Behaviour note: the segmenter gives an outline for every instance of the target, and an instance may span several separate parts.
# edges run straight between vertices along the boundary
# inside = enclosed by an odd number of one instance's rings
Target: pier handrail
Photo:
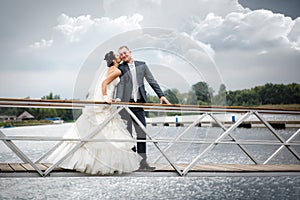
[[[220,113],[224,112],[229,113],[244,113],[250,111],[258,111],[263,114],[292,114],[298,115],[300,114],[300,110],[294,109],[269,108],[259,107],[232,106],[208,106],[196,105],[174,104],[166,104],[144,103],[138,103],[118,102],[114,102],[109,105],[111,106],[122,106],[124,105],[132,107],[142,107],[146,110],[156,110],[160,109],[164,111],[172,112],[176,111],[195,112],[216,112]],[[13,98],[0,98],[0,107],[33,107],[40,108],[38,107],[57,108],[71,109],[82,108],[86,106],[108,105],[106,102],[97,101],[79,100],[66,100],[44,99],[35,99]]]
[[[300,162],[300,157],[298,153],[293,147],[300,145],[300,141],[293,141],[300,132],[300,128],[286,140],[281,137],[278,133],[261,114],[277,114],[300,115],[300,110],[291,110],[260,108],[229,106],[207,106],[185,105],[175,104],[169,105],[163,104],[135,103],[119,102],[108,104],[104,102],[94,101],[70,100],[54,100],[34,99],[0,98],[0,107],[18,107],[51,108],[80,109],[86,106],[111,106],[116,107],[115,113],[110,116],[100,125],[98,129],[85,138],[77,139],[68,139],[53,137],[34,137],[6,136],[0,129],[0,139],[20,158],[25,162],[29,163],[41,176],[47,176],[56,167],[81,146],[90,141],[97,142],[107,142],[107,140],[103,140],[91,139],[96,132],[101,130],[112,118],[122,110],[126,110],[146,134],[148,139],[144,140],[133,140],[140,142],[149,142],[154,144],[160,154],[156,161],[163,156],[179,175],[186,175],[204,155],[211,151],[218,144],[236,144],[254,164],[260,164],[255,158],[244,146],[253,144],[258,145],[279,145],[280,147],[261,164],[266,164],[285,148]],[[148,111],[159,112],[197,113],[200,117],[195,119],[183,132],[173,139],[153,139],[146,128],[137,118],[128,107],[141,107]],[[258,120],[264,124],[266,128],[270,130],[274,137],[278,141],[267,141],[249,140],[245,141],[236,139],[231,133],[251,115],[256,116]],[[185,169],[181,170],[171,158],[166,153],[174,143],[184,143],[209,144],[206,148],[197,155],[188,165]],[[213,140],[183,140],[182,137],[186,132],[198,123],[206,116],[211,118],[224,132],[217,138]],[[38,160],[35,162],[31,161],[13,142],[13,140],[37,140],[44,141],[61,141]],[[68,140],[71,141],[78,141],[78,145],[74,148],[66,155],[56,163],[43,172],[37,167],[36,162],[40,162],[44,158],[61,143]],[[214,116],[215,113],[239,113],[243,115],[227,129],[223,123]],[[159,143],[170,143],[166,148],[161,148]],[[108,142],[127,142],[124,140],[119,140],[115,139]],[[231,140],[226,139],[227,135]]]

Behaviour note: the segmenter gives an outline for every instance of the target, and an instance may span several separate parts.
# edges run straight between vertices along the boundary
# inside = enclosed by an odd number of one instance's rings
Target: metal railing
[[[111,115],[100,124],[96,130],[90,133],[86,137],[78,139],[67,139],[59,137],[13,136],[6,136],[0,129],[0,140],[18,156],[24,163],[28,163],[42,176],[47,176],[61,163],[84,144],[88,142],[108,142],[107,140],[92,139],[95,134],[106,126],[115,115],[119,114],[121,110],[125,110],[146,134],[147,140],[132,140],[135,142],[142,142],[153,143],[155,147],[159,152],[159,156],[155,160],[156,163],[161,157],[165,158],[170,166],[176,171],[178,175],[183,176],[190,172],[200,159],[211,151],[216,146],[220,144],[228,144],[237,145],[246,156],[255,164],[267,164],[277,155],[285,149],[295,158],[300,161],[299,153],[295,150],[295,146],[300,146],[300,141],[294,140],[299,134],[300,128],[287,139],[282,138],[278,132],[272,126],[261,114],[277,114],[300,115],[300,111],[294,110],[269,109],[240,107],[212,106],[173,105],[155,104],[146,104],[128,103],[120,102],[109,105],[103,102],[72,100],[45,100],[23,99],[18,99],[0,98],[0,107],[18,107],[51,108],[79,109],[88,106],[112,106],[118,108]],[[164,112],[191,113],[197,117],[173,139],[154,139],[149,131],[136,117],[129,107],[143,107],[146,111],[157,112]],[[276,141],[244,140],[237,139],[232,133],[236,129],[250,116],[255,116],[273,135]],[[177,163],[168,156],[166,152],[176,143],[205,144],[209,145],[201,151],[184,169],[180,169]],[[216,139],[204,140],[184,140],[182,136],[206,117],[210,117],[212,121],[218,125],[224,131]],[[35,141],[60,141],[54,147],[43,155],[38,160],[33,161],[12,141],[16,140]],[[63,141],[78,141],[77,145],[58,161],[43,172],[37,165],[60,145]],[[261,163],[257,161],[255,157],[244,147],[246,145],[274,145],[279,146],[265,161]],[[214,115],[218,113],[239,113],[243,115],[228,128]],[[128,142],[126,140],[122,140],[114,139],[109,142]],[[162,148],[160,144],[167,143],[167,146]],[[230,138],[229,140],[225,137]]]

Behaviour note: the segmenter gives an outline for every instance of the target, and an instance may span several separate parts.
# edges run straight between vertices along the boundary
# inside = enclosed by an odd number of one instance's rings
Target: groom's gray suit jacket
[[[137,82],[139,87],[139,91],[141,95],[141,97],[140,101],[146,103],[147,101],[147,97],[144,83],[144,79],[146,79],[149,84],[152,88],[159,98],[164,95],[164,94],[161,89],[157,82],[154,78],[148,67],[145,62],[138,61],[134,61],[136,69],[137,78]],[[117,98],[121,99],[122,102],[129,102],[131,98],[132,89],[133,89],[132,79],[132,75],[129,68],[128,64],[124,62],[120,64],[119,69],[120,69],[122,73],[120,77],[120,81],[117,87],[116,95],[116,99]]]

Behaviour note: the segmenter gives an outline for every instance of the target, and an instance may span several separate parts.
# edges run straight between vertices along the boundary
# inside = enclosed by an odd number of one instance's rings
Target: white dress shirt
[[[134,62],[132,64],[128,63],[129,68],[132,76],[133,89],[132,92],[131,97],[136,103],[137,99],[140,99],[140,96],[138,88],[139,88],[138,85],[137,81],[136,68]]]

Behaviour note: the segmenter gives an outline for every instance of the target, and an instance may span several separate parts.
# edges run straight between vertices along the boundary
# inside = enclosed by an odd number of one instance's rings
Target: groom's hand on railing
[[[165,96],[161,96],[163,97],[160,97],[160,103],[161,105],[164,101],[166,104],[171,104]]]
[[[165,96],[162,96],[160,99],[160,104],[164,103],[163,102],[167,104],[171,104]],[[115,98],[117,99],[110,99],[110,101],[105,100],[106,103],[119,102],[121,102],[121,99],[119,98]]]

